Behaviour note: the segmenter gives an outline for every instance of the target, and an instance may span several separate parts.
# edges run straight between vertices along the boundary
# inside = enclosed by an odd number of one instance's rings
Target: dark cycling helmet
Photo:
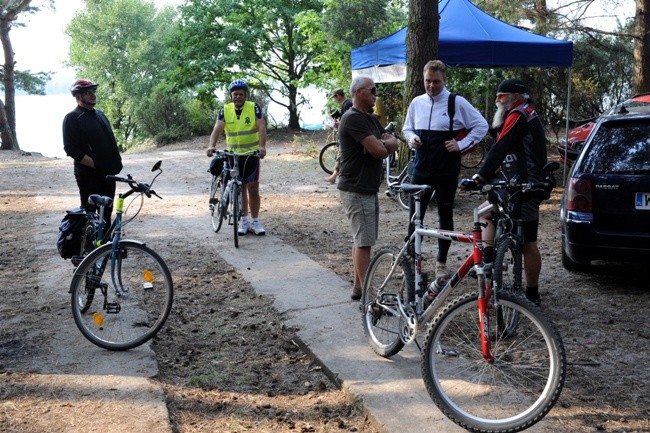
[[[231,92],[235,90],[240,90],[238,89],[244,90],[248,92],[248,87],[247,83],[241,80],[236,80],[232,82],[231,82],[229,86],[229,92]]]
[[[89,80],[83,79],[77,79],[74,83],[70,89],[72,96],[76,96],[77,93],[82,92],[89,90],[95,89],[99,86],[97,84]]]

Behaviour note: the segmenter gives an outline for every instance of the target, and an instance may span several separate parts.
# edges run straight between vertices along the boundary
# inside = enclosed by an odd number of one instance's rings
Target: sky
[[[77,10],[82,8],[83,4],[82,0],[56,0],[56,12],[45,8],[36,14],[26,15],[21,20],[26,26],[12,28],[10,35],[16,62],[16,68],[20,70],[30,70],[34,72],[44,72],[51,71],[61,75],[73,76],[75,71],[66,68],[63,64],[68,59],[68,51],[69,41],[64,32],[65,28],[72,18]],[[176,5],[181,4],[183,0],[154,0],[155,5],[160,8],[166,5]],[[41,4],[39,0],[34,0],[33,5]]]

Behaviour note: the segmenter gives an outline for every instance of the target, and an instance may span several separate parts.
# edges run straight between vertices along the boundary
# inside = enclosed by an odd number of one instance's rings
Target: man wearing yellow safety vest
[[[232,102],[227,104],[220,110],[209,140],[209,146],[207,150],[207,156],[211,157],[215,152],[217,143],[225,130],[227,149],[239,153],[246,153],[259,150],[259,157],[244,155],[239,157],[239,164],[243,185],[242,211],[243,215],[242,222],[238,230],[239,235],[244,235],[250,231],[258,235],[265,235],[265,230],[258,218],[260,207],[259,182],[260,168],[260,161],[266,154],[266,127],[261,108],[258,104],[252,101],[247,101],[249,87],[243,80],[236,80],[229,84],[229,89]]]

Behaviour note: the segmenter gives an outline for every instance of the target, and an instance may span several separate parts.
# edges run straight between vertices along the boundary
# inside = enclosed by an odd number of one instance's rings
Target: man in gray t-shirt
[[[360,300],[365,275],[370,261],[371,247],[375,244],[378,233],[378,220],[379,208],[377,195],[381,181],[382,167],[382,160],[398,148],[399,141],[393,136],[385,131],[377,119],[370,112],[376,101],[377,93],[373,80],[364,76],[353,79],[350,90],[353,100],[353,105],[341,118],[339,129],[340,157],[340,171],[338,184],[342,205],[351,225],[353,240],[352,254],[354,269],[354,283],[351,296],[353,300]]]

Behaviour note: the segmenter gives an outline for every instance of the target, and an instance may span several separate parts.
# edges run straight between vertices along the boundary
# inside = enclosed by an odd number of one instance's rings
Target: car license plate
[[[646,192],[637,192],[635,198],[635,209],[644,210],[650,210],[650,193]]]

